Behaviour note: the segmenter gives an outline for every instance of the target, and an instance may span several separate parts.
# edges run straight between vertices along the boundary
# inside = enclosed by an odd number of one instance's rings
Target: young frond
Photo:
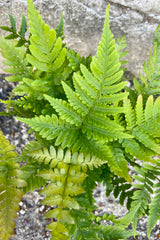
[[[27,0],[28,6],[29,29],[29,30],[31,34],[29,50],[30,50],[31,54],[27,54],[27,58],[28,62],[38,69],[42,71],[49,72],[54,72],[60,68],[63,64],[65,60],[66,56],[66,50],[63,46],[62,44],[62,40],[59,36],[57,39],[57,35],[55,30],[54,29],[50,29],[48,25],[46,24],[45,24],[37,10],[36,10],[32,0]]]

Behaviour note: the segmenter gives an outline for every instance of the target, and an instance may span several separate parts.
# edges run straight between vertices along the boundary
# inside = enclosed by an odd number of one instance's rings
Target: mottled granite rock
[[[115,38],[120,37],[125,35],[127,38],[129,54],[128,59],[130,63],[128,64],[129,71],[133,74],[137,74],[142,68],[143,61],[147,59],[152,45],[152,40],[155,29],[160,22],[160,0],[87,0],[35,0],[34,2],[42,15],[44,20],[51,26],[55,27],[59,20],[62,12],[64,16],[65,25],[64,29],[66,37],[66,41],[69,46],[79,51],[83,55],[87,55],[90,53],[95,54],[98,43],[101,36],[105,13],[106,6],[110,3],[111,6],[110,11],[110,18],[111,28],[115,36]],[[26,0],[0,0],[0,25],[8,24],[8,14],[11,13],[19,20],[23,11],[26,15]],[[0,72],[3,69],[2,64],[0,64]],[[0,31],[0,35],[2,35],[2,31]]]

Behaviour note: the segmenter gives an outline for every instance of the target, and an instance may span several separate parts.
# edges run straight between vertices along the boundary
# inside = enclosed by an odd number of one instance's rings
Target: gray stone
[[[123,36],[126,36],[128,44],[127,50],[130,52],[127,58],[129,62],[128,69],[132,74],[137,75],[141,71],[143,62],[148,58],[150,50],[152,46],[152,39],[156,28],[160,21],[159,8],[160,4],[160,0],[86,0],[35,0],[34,3],[42,15],[43,19],[52,27],[56,27],[56,26],[63,12],[64,18],[64,32],[66,37],[65,40],[68,46],[78,51],[82,55],[95,54],[99,40],[101,36],[104,20],[106,6],[110,3],[110,19],[111,29],[115,36],[115,38]],[[26,0],[0,0],[0,25],[9,25],[8,16],[9,12],[15,16],[16,20],[20,22],[21,14],[23,11],[27,15],[26,4]],[[3,69],[2,64],[0,64],[0,72]],[[4,34],[1,30],[0,35]]]

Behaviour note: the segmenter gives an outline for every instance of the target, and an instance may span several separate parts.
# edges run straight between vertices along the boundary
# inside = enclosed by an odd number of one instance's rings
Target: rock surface
[[[110,22],[112,31],[116,37],[126,36],[128,44],[129,55],[128,56],[129,63],[128,68],[131,73],[135,75],[142,69],[142,65],[149,55],[149,50],[152,46],[152,39],[156,28],[160,21],[160,0],[86,0],[34,0],[34,1],[44,20],[51,26],[56,27],[62,13],[63,13],[65,22],[64,29],[67,45],[76,50],[83,55],[87,55],[90,53],[95,54],[99,40],[101,36],[105,13],[106,6],[110,3],[111,6],[110,11]],[[26,0],[0,0],[0,25],[8,25],[9,23],[8,14],[10,13],[15,16],[17,22],[20,22],[22,12],[27,13],[26,6]],[[0,73],[3,70],[2,59],[0,61]],[[0,30],[0,35],[5,34]]]

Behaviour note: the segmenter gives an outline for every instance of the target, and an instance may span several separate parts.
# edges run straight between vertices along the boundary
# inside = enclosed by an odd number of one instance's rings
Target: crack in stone
[[[112,5],[119,7],[123,9],[128,9],[137,13],[138,13],[143,16],[143,20],[144,18],[143,22],[144,22],[148,21],[146,22],[150,23],[154,24],[152,23],[157,23],[158,25],[158,19],[154,18],[154,16],[150,16],[146,13],[140,10],[132,8],[133,7],[122,5],[124,4],[112,2],[112,0],[105,0],[106,2],[111,4]]]
[[[86,10],[92,13],[92,14],[97,16],[99,18],[104,19],[105,17],[105,15],[101,15],[96,11],[92,8],[83,3],[78,1],[79,0],[76,0],[76,2],[79,6],[80,5],[86,9],[88,9]]]

